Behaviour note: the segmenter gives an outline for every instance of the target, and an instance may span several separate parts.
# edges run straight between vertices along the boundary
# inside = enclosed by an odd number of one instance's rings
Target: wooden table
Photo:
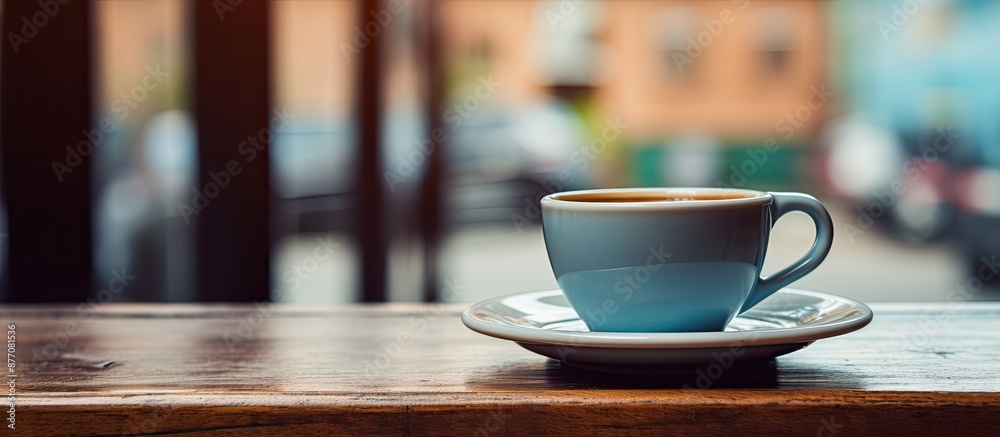
[[[694,385],[700,368],[670,377],[626,377],[571,370],[510,343],[471,332],[458,319],[463,306],[398,304],[334,307],[255,305],[152,305],[8,306],[0,308],[1,323],[15,326],[16,431],[25,435],[83,435],[161,434],[209,431],[221,434],[287,434],[291,433],[421,435],[547,435],[553,433],[627,435],[631,434],[771,432],[810,435],[902,434],[907,433],[949,435],[1000,434],[1000,303],[967,302],[955,304],[876,304],[873,323],[859,332],[818,342],[805,349],[772,361],[731,367],[706,390],[680,388]]]

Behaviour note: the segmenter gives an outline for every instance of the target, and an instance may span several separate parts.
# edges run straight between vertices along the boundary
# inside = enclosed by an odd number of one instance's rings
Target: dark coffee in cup
[[[557,200],[576,202],[622,203],[655,202],[698,201],[714,201],[734,199],[743,199],[755,197],[754,194],[735,192],[708,193],[702,192],[685,192],[681,190],[675,193],[660,193],[656,192],[644,193],[637,192],[603,193],[578,193],[557,195],[553,197]]]

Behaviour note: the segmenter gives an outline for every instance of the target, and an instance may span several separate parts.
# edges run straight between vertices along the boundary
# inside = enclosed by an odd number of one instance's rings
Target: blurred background
[[[538,200],[551,192],[597,187],[713,186],[807,192],[825,202],[834,217],[836,240],[827,262],[795,286],[869,301],[997,299],[996,255],[1000,250],[1000,78],[1000,2],[980,0],[678,1],[502,0],[248,0],[238,1],[126,0],[4,2],[0,126],[3,197],[0,237],[5,301],[248,301],[268,299],[304,303],[367,301],[472,301],[496,295],[556,287],[542,241]],[[775,271],[805,254],[814,234],[805,216],[787,216],[776,224],[764,271]]]

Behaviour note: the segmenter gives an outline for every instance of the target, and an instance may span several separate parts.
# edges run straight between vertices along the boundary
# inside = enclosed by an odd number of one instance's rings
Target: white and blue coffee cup
[[[714,188],[636,188],[590,190],[556,193],[541,200],[545,244],[553,271],[566,298],[592,332],[693,332],[722,331],[733,318],[813,270],[825,259],[832,245],[833,227],[829,214],[818,200],[805,194]],[[793,211],[804,212],[814,221],[817,236],[809,252],[793,264],[765,278],[760,277],[772,226],[779,217]]]

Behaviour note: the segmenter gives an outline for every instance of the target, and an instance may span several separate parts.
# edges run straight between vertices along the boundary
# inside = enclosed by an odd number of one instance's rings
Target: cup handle
[[[802,277],[816,268],[826,257],[831,249],[834,229],[830,215],[822,204],[818,200],[811,196],[799,193],[786,193],[776,192],[771,194],[773,200],[770,206],[771,222],[772,227],[782,215],[794,211],[799,211],[808,215],[813,221],[816,228],[816,237],[812,246],[806,255],[793,264],[776,273],[765,278],[761,278],[741,308],[740,313],[745,312],[775,292]]]

